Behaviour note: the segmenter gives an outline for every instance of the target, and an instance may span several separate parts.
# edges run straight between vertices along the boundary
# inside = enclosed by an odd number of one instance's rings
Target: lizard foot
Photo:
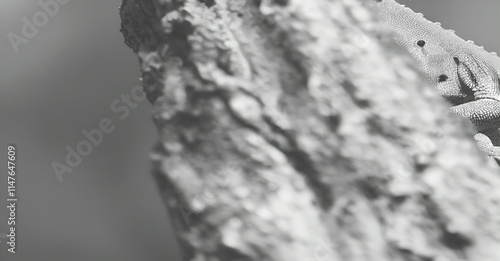
[[[490,99],[480,99],[449,108],[452,113],[469,119],[480,131],[500,126],[500,102],[496,100]]]

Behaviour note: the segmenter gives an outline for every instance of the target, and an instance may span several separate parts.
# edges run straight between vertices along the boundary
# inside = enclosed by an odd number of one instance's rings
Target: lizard
[[[394,32],[396,42],[406,48],[424,70],[433,86],[439,94],[452,103],[451,113],[470,120],[476,127],[477,133],[474,137],[480,151],[486,155],[495,159],[500,166],[500,60],[496,53],[490,53],[470,41],[466,41],[456,35],[454,31],[443,29],[440,23],[434,23],[424,18],[422,14],[416,13],[411,9],[392,0],[376,0],[376,13],[381,24],[388,27]]]

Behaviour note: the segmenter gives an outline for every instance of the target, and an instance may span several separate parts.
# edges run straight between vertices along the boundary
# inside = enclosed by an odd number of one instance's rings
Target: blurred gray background
[[[137,58],[124,44],[119,28],[118,8],[121,0],[72,0],[61,6],[55,17],[49,17],[47,24],[40,28],[36,36],[19,45],[19,51],[16,55],[8,37],[10,32],[20,35],[24,17],[29,19],[42,10],[37,0],[0,0],[0,31],[1,35],[0,54],[0,155],[6,155],[8,144],[16,144],[18,153],[18,166],[17,254],[13,255],[6,252],[5,239],[0,237],[0,260],[179,260],[168,217],[150,174],[149,152],[154,144],[157,135],[150,116],[151,106],[146,99],[130,111],[130,115],[122,120],[110,108],[111,104],[123,94],[129,94],[132,88],[140,84]],[[442,22],[445,28],[455,29],[459,36],[485,46],[487,50],[500,52],[500,31],[498,15],[500,0],[469,1],[465,0],[407,0],[402,2],[423,13],[429,20]],[[81,131],[97,128],[102,118],[110,118],[116,128],[111,134],[105,134],[103,142],[70,173],[64,175],[61,184],[50,165],[55,161],[65,163],[66,145],[74,148],[84,137]],[[6,203],[6,157],[0,159],[0,199]],[[0,207],[0,233],[7,233],[7,208]]]

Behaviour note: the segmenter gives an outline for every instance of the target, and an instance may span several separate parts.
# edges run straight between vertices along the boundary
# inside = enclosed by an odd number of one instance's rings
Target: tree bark
[[[375,261],[396,260],[500,260],[500,179],[496,165],[479,153],[474,144],[472,126],[446,114],[449,105],[434,92],[412,58],[393,42],[389,32],[379,26],[367,0],[124,0],[120,11],[125,41],[139,57],[145,90],[154,106],[153,117],[161,137],[153,154],[155,176],[177,232],[185,260],[301,260]]]

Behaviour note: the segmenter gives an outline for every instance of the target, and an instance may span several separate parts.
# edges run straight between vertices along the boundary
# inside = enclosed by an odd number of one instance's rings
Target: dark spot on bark
[[[383,196],[387,195],[387,181],[381,179],[377,177],[366,177],[355,181],[355,183],[357,187],[364,196],[368,199],[374,200]]]
[[[286,6],[288,4],[289,0],[274,0],[274,2],[278,5],[282,6]]]
[[[454,61],[457,65],[460,63],[459,59],[457,57],[453,57]]]
[[[189,35],[191,35],[194,30],[193,26],[187,21],[182,22],[173,24],[172,32],[171,32],[168,40],[169,48],[169,53],[180,58],[184,61],[186,61],[190,50],[190,46],[191,45],[187,44]]]
[[[342,85],[347,92],[353,97],[353,101],[361,108],[366,108],[370,106],[370,104],[368,100],[363,98],[364,99],[360,99],[356,94],[355,91],[357,88],[352,81],[348,80],[346,80],[342,82]]]
[[[334,132],[336,132],[338,129],[341,123],[341,119],[340,115],[331,115],[326,118],[326,121],[330,129]]]
[[[427,43],[423,40],[419,40],[418,42],[417,40],[417,45],[420,47],[422,47]]]
[[[471,239],[464,235],[457,233],[452,233],[447,231],[443,231],[443,236],[442,234],[441,240],[445,245],[452,249],[463,249],[471,245],[472,245],[472,243]]]
[[[215,5],[215,0],[199,0],[200,2],[205,4],[206,6],[210,8],[211,7]]]

